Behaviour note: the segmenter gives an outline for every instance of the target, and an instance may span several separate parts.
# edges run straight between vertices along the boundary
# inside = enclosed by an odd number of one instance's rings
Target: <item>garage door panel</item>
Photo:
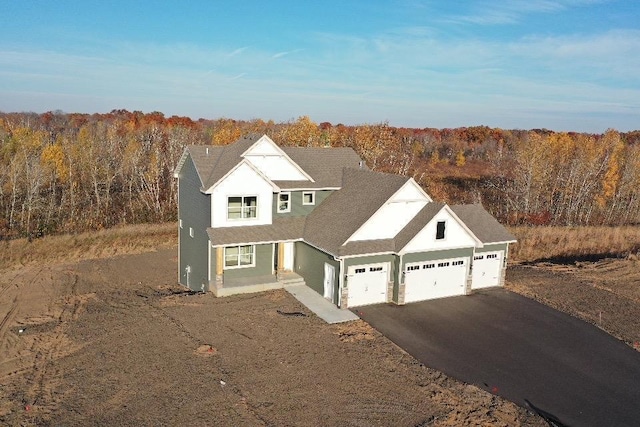
[[[405,303],[413,302],[459,295],[464,295],[466,283],[468,258],[457,258],[444,260],[419,262],[415,263],[407,263],[405,270]]]
[[[499,286],[504,252],[502,251],[498,251],[496,252],[489,252],[476,254],[474,257],[472,273],[472,289],[478,289],[490,287]]]
[[[386,302],[387,285],[389,274],[389,263],[380,264],[362,265],[349,267],[347,280],[348,294],[348,306],[350,307],[381,303]]]

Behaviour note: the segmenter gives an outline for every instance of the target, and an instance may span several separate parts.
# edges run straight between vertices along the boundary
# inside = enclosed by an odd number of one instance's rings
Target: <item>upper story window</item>
[[[305,205],[315,205],[315,192],[313,191],[306,191],[302,193],[302,204]]]
[[[446,239],[445,238],[446,221],[439,221],[437,222],[436,235],[436,240]]]
[[[291,193],[289,192],[282,192],[278,194],[278,199],[277,203],[278,209],[276,210],[280,213],[289,212],[291,211]]]
[[[228,198],[228,219],[232,220],[239,219],[249,219],[257,217],[257,196],[233,196]]]

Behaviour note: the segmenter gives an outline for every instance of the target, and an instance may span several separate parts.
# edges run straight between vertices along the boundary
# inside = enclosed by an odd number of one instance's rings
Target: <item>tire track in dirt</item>
[[[4,342],[5,336],[8,329],[16,314],[18,306],[18,296],[15,296],[12,302],[11,307],[3,318],[0,324],[0,343]]]
[[[61,312],[57,317],[57,324],[51,333],[45,335],[34,343],[35,356],[31,368],[33,374],[26,395],[31,401],[30,405],[42,415],[50,414],[55,408],[57,403],[56,390],[60,382],[62,374],[55,364],[57,360],[77,350],[72,344],[67,335],[67,330],[70,322],[78,319],[82,309],[89,299],[93,297],[93,294],[77,295],[78,274],[73,274],[71,285],[71,295],[65,297]]]

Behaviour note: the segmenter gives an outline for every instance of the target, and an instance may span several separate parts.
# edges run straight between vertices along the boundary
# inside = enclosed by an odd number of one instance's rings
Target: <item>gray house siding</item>
[[[250,277],[267,276],[272,274],[273,270],[273,244],[257,244],[256,247],[255,258],[256,258],[254,267],[248,267],[229,269],[224,269],[224,279],[233,279]]]
[[[407,263],[426,261],[433,261],[445,259],[464,257],[471,257],[473,253],[473,247],[467,248],[422,252],[412,253],[405,254],[402,259],[402,271],[405,271],[405,267]]]
[[[293,217],[306,216],[310,213],[328,197],[334,190],[315,190],[315,205],[303,205],[303,191],[291,191],[291,201],[290,199],[291,207],[290,212],[285,212],[281,213],[277,212],[278,206],[278,193],[273,194],[273,212],[272,210],[273,217]]]
[[[201,184],[191,157],[189,156],[180,171],[178,178],[178,216],[181,223],[179,230],[179,283],[193,290],[208,290],[208,237],[206,233],[211,214],[210,196],[200,192]],[[187,267],[190,267],[190,273],[187,273]],[[193,237],[189,236],[192,229]]]
[[[506,243],[502,243],[504,244],[488,244],[481,248],[477,248],[474,252],[478,253],[497,251],[506,251],[508,244]]]
[[[321,295],[324,295],[324,264],[328,263],[334,266],[336,277],[334,277],[335,289],[334,301],[338,301],[339,283],[339,262],[335,261],[333,257],[303,242],[295,242],[295,249],[296,256],[295,263],[295,272],[304,278],[306,285],[310,287]]]

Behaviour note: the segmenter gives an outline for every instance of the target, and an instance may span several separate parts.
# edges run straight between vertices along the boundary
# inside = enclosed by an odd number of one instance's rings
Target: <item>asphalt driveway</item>
[[[353,310],[363,319],[424,364],[465,382],[473,384],[525,407],[532,405],[569,426],[640,426],[640,353],[592,325],[531,300],[503,289],[493,289],[466,296],[441,299],[398,306],[389,304],[358,307]]]

